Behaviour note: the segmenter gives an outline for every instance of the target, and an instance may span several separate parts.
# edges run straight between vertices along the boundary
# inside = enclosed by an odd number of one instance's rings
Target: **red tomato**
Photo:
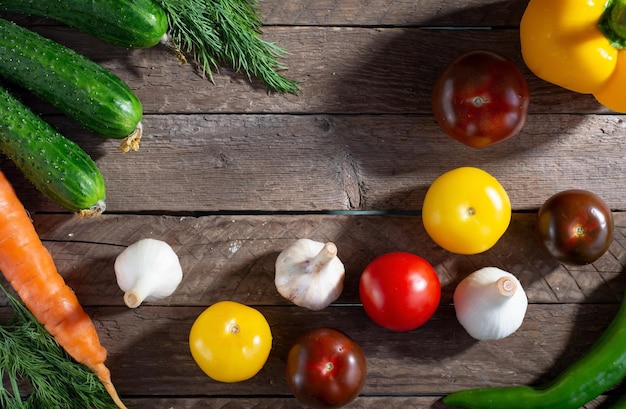
[[[540,245],[547,253],[559,261],[567,264],[582,265],[592,263],[605,253],[612,242],[614,226],[611,210],[598,196],[588,191],[573,189],[558,193],[546,200],[539,210],[536,226]]]
[[[293,344],[288,352],[286,369],[287,383],[294,396],[303,403],[314,408],[338,408],[351,402],[359,395],[365,383],[367,372],[366,360],[363,351],[357,343],[341,331],[329,328],[317,328],[302,334]]]
[[[439,305],[441,293],[440,281],[435,270],[427,261],[420,257],[406,252],[391,252],[378,257],[367,266],[361,275],[359,289],[360,299],[367,314],[377,324],[388,329],[396,331],[409,331],[422,325],[430,319]]]
[[[463,54],[450,63],[439,76],[434,85],[431,100],[432,107],[435,118],[444,132],[470,147],[483,148],[505,140],[519,133],[526,119],[529,103],[529,91],[527,82],[520,70],[512,61],[493,52],[478,50]]]

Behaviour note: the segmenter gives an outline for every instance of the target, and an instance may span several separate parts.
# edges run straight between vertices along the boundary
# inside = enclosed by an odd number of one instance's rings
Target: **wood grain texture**
[[[451,306],[442,306],[431,320],[421,328],[407,333],[398,333],[382,329],[369,321],[361,307],[349,306],[313,313],[294,307],[258,306],[272,327],[273,339],[272,353],[262,371],[250,380],[236,384],[226,384],[212,381],[197,367],[188,350],[188,334],[194,319],[203,311],[203,307],[169,307],[167,311],[163,308],[144,306],[135,310],[118,307],[102,307],[88,310],[97,322],[103,343],[109,352],[108,363],[114,375],[114,382],[122,395],[259,396],[290,396],[284,375],[286,355],[291,344],[301,332],[321,326],[339,328],[360,344],[367,358],[368,373],[363,395],[440,395],[476,385],[489,386],[542,383],[554,377],[583,353],[606,326],[617,309],[613,304],[577,306],[572,304],[555,304],[548,306],[530,305],[524,325],[513,335],[497,342],[477,342],[469,337],[458,323]],[[186,383],[164,381],[184,378]],[[523,358],[514,351],[527,351]],[[157,350],[161,359],[154,356]],[[572,331],[576,332],[576,337],[571,337]]]
[[[397,408],[442,409],[441,396],[453,391],[470,387],[546,383],[585,352],[611,321],[626,289],[623,271],[626,264],[626,158],[624,116],[604,109],[591,96],[572,93],[538,79],[524,66],[519,47],[519,21],[529,0],[475,0],[442,2],[429,0],[261,0],[264,38],[286,48],[284,75],[302,81],[299,95],[269,94],[259,82],[225,67],[216,74],[214,84],[197,75],[192,64],[182,65],[163,46],[141,51],[119,49],[47,19],[11,15],[17,22],[82,53],[117,74],[135,90],[143,103],[145,134],[139,152],[118,153],[118,141],[104,139],[86,131],[31,94],[0,80],[37,112],[81,146],[99,163],[107,184],[107,213],[94,220],[82,220],[68,214],[40,196],[7,159],[0,158],[0,168],[10,177],[60,271],[96,323],[117,388],[130,406],[139,409],[194,409],[303,408],[290,394],[284,378],[285,356],[291,342],[306,328],[336,326],[355,338],[366,352],[370,372],[364,392],[349,408]],[[430,98],[432,84],[439,73],[457,54],[477,48],[493,50],[513,60],[521,69],[531,89],[530,115],[519,136],[485,150],[472,150],[444,135],[432,117]],[[419,213],[427,188],[438,175],[457,166],[479,166],[498,178],[509,194],[514,210],[511,226],[496,246],[481,255],[461,256],[442,251],[425,233]],[[252,380],[236,384],[214,383],[197,368],[188,352],[187,337],[195,317],[208,306],[226,298],[259,308],[271,324],[275,342],[266,367]],[[360,305],[357,286],[361,271],[375,256],[398,249],[423,256],[434,265],[442,283],[442,304],[431,321],[410,333],[391,333],[371,323]],[[599,194],[614,211],[616,233],[609,251],[592,265],[575,267],[559,264],[540,251],[533,235],[536,210],[551,194],[570,188],[584,188]],[[479,342],[470,338],[456,320],[452,298],[456,285],[466,275],[483,266],[497,266],[518,276],[531,302],[521,330],[498,342]],[[272,281],[277,253],[299,237],[335,242],[347,270],[344,293],[329,309],[313,313],[292,305],[278,294]],[[131,310],[125,307],[113,273],[114,258],[128,245],[145,236],[168,241],[180,256],[185,276],[175,295]],[[626,391],[621,384],[584,407],[602,409]],[[11,313],[2,299],[0,317],[5,320]]]
[[[128,399],[129,403],[136,407],[159,409],[185,408],[192,409],[247,409],[251,408],[260,409],[302,409],[301,405],[288,398],[272,398],[256,397],[249,399],[217,398],[160,399]],[[361,397],[356,401],[346,407],[346,409],[369,408],[376,409],[384,407],[415,409],[442,409],[451,407],[442,404],[439,396],[427,396],[425,397]],[[582,408],[585,409],[599,409],[616,400],[616,396],[602,396]]]
[[[420,210],[427,187],[441,174],[459,166],[475,166],[487,170],[504,185],[516,210],[535,210],[552,194],[568,188],[580,188],[594,191],[616,210],[624,210],[624,198],[619,187],[626,184],[625,146],[622,142],[626,132],[622,118],[617,116],[592,116],[582,121],[576,116],[533,116],[519,135],[508,143],[479,151],[468,148],[443,134],[431,118],[418,116],[319,116],[247,115],[243,117],[223,116],[154,116],[146,119],[147,135],[141,153],[112,161],[99,161],[112,192],[123,192],[117,196],[109,194],[109,202],[114,211],[136,210],[131,207],[142,197],[141,209],[181,211],[188,210]],[[164,195],[151,195],[152,175],[156,172],[160,173],[159,188]],[[186,189],[185,200],[180,200],[181,189]],[[179,131],[186,136],[182,144],[178,137]]]
[[[619,301],[625,288],[621,273],[626,262],[626,220],[623,213],[615,213],[616,230],[614,240],[608,252],[593,264],[585,266],[564,266],[550,259],[537,245],[534,235],[535,215],[515,215],[512,224],[496,246],[484,253],[470,256],[455,255],[439,248],[426,234],[418,216],[351,216],[329,215],[205,216],[199,217],[106,215],[97,219],[85,220],[63,215],[33,215],[35,227],[53,255],[59,269],[80,297],[83,304],[93,306],[122,305],[121,294],[115,283],[113,268],[115,257],[127,246],[142,238],[148,237],[160,239],[169,243],[180,257],[185,275],[179,291],[161,303],[165,305],[208,305],[223,299],[232,299],[246,304],[263,305],[290,305],[274,289],[274,264],[278,253],[299,238],[333,242],[338,246],[340,258],[346,266],[346,284],[338,305],[348,306],[359,302],[358,281],[362,270],[377,255],[394,251],[412,252],[426,258],[437,269],[443,288],[442,303],[451,303],[454,288],[463,277],[481,267],[494,266],[510,271],[521,280],[531,303],[615,303]]]
[[[60,26],[38,25],[33,28],[82,52],[121,76],[136,90],[144,105],[146,134],[140,152],[122,156],[117,151],[117,142],[104,140],[74,125],[28,94],[22,96],[67,135],[76,140],[98,161],[107,179],[109,212],[160,212],[226,211],[419,210],[426,188],[438,175],[456,166],[480,166],[495,175],[509,191],[515,210],[533,210],[556,191],[574,187],[594,190],[616,210],[624,210],[624,198],[617,186],[624,185],[624,116],[606,113],[590,96],[574,94],[541,81],[526,71],[531,88],[531,113],[520,135],[508,142],[485,150],[473,150],[445,136],[435,123],[430,110],[431,84],[444,66],[460,52],[478,47],[496,50],[514,59],[523,70],[516,28],[485,30],[455,30],[387,27],[331,26],[268,26],[267,36],[290,49],[288,74],[303,79],[301,95],[272,95],[239,75],[223,71],[212,84],[196,75],[192,66],[182,66],[163,48],[128,51],[100,44],[89,37]],[[31,211],[59,211],[30,189],[20,193]],[[405,5],[392,3],[399,11]]]
[[[150,212],[281,211],[359,210],[420,211],[426,190],[440,174],[459,166],[474,166],[485,169],[499,180],[509,194],[514,211],[535,211],[552,193],[571,188],[589,189],[602,197],[613,210],[625,210],[626,204],[621,187],[626,184],[626,148],[622,141],[626,132],[623,117],[618,115],[532,115],[519,135],[509,141],[483,150],[472,149],[443,134],[432,118],[418,115],[273,115],[267,114],[197,115],[147,115],[144,120],[145,134],[139,151],[122,154],[117,151],[118,141],[97,137],[58,117],[53,122],[76,140],[97,162],[103,173],[108,190],[107,201],[109,212]],[[31,211],[58,211],[27,183],[20,183],[17,187],[22,199]],[[0,163],[13,181],[24,179],[4,157]]]
[[[352,25],[363,26],[388,26],[418,25],[439,27],[444,26],[479,27],[517,26],[529,0],[458,0],[439,3],[426,0],[323,0],[313,1],[265,0],[257,3],[265,26],[348,26]],[[5,14],[18,22],[33,25],[60,25],[51,20],[20,14],[10,14]]]
[[[381,27],[328,27],[324,26],[266,27],[265,39],[283,45],[290,53],[281,61],[288,68],[283,74],[301,82],[301,92],[297,95],[268,94],[264,87],[240,73],[234,73],[225,67],[215,78],[215,85],[199,76],[191,64],[181,65],[172,53],[160,46],[147,50],[125,50],[101,43],[89,36],[57,26],[35,26],[34,30],[84,54],[122,77],[139,96],[147,113],[263,113],[322,113],[343,114],[386,113],[431,115],[430,98],[433,82],[446,65],[463,52],[478,48],[495,51],[513,60],[524,73],[532,93],[530,113],[607,113],[591,96],[572,93],[538,79],[524,67],[519,48],[519,32],[517,28],[452,30],[443,28]]]
[[[380,0],[325,0],[298,2],[286,0],[269,0],[260,3],[265,23],[269,25],[310,25],[333,26],[413,26],[446,27],[486,27],[517,26],[527,4],[528,0],[499,1],[487,0],[449,1],[444,3],[419,0],[396,0],[392,1]]]
[[[317,215],[180,217],[157,215],[107,215],[88,221],[65,215],[33,215],[35,226],[54,258],[60,271],[94,320],[107,351],[117,389],[125,396],[145,405],[160,396],[181,407],[232,405],[245,408],[253,402],[280,407],[299,407],[290,396],[284,378],[285,357],[290,344],[304,330],[320,326],[339,327],[360,343],[368,359],[368,379],[363,396],[353,407],[372,407],[384,397],[401,396],[412,407],[432,407],[442,395],[462,388],[516,384],[539,384],[552,378],[581,355],[611,321],[626,286],[621,273],[626,262],[624,214],[615,213],[617,233],[610,251],[593,265],[575,268],[557,264],[539,251],[532,235],[534,215],[516,215],[508,232],[493,249],[475,256],[456,256],[439,249],[425,235],[418,216],[345,216]],[[250,380],[236,385],[210,381],[195,365],[188,351],[187,337],[194,319],[210,304],[227,298],[257,307],[268,319],[274,336],[272,353],[262,372]],[[375,255],[398,250],[427,256],[437,270],[443,286],[442,304],[432,319],[423,327],[407,333],[390,332],[369,321],[358,300],[358,279],[363,268]],[[529,297],[530,305],[521,329],[507,339],[481,343],[470,338],[456,320],[451,296],[455,286],[463,277],[478,268],[493,265],[516,273]],[[299,237],[335,241],[347,270],[344,293],[332,307],[318,313],[295,307],[279,296],[272,281],[277,253]],[[170,243],[180,257],[184,272],[183,282],[171,297],[130,310],[122,304],[122,294],[115,282],[113,264],[116,256],[128,245],[143,237],[159,238]],[[176,400],[178,395],[190,400]]]

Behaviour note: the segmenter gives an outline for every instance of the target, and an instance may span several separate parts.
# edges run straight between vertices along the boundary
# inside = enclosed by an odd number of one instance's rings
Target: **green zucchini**
[[[81,124],[101,135],[112,138],[139,137],[135,133],[141,128],[140,123],[143,113],[140,100],[125,82],[108,70],[78,53],[54,41],[4,19],[0,20],[0,75],[32,92]]]
[[[129,48],[147,48],[156,45],[166,33],[168,25],[165,11],[151,0],[0,0],[0,11],[45,17],[58,21],[93,35],[112,44]]]
[[[0,149],[38,190],[58,205],[83,217],[91,217],[101,214],[105,209],[105,186],[103,177],[97,165],[81,147],[61,134],[6,90],[0,86]]]

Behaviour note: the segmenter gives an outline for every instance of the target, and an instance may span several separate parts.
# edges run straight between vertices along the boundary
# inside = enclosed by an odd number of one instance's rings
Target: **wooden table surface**
[[[28,19],[29,27],[81,52],[119,75],[135,90],[143,103],[145,132],[139,152],[118,153],[116,141],[103,139],[89,133],[32,97],[25,96],[29,104],[89,152],[99,164],[107,184],[107,212],[97,219],[81,220],[56,207],[32,188],[6,158],[0,160],[61,272],[95,322],[108,357],[114,383],[125,401],[133,408],[302,408],[289,392],[284,375],[286,353],[291,342],[305,329],[324,326],[339,327],[362,345],[370,370],[362,394],[349,408],[443,408],[442,395],[469,387],[540,383],[549,380],[577,359],[602,332],[617,310],[626,284],[623,272],[626,261],[626,153],[624,117],[605,110],[591,96],[575,94],[539,80],[524,66],[520,53],[518,24],[528,0],[472,0],[444,2],[429,0],[261,0],[264,37],[288,49],[285,75],[302,81],[299,95],[268,94],[261,84],[223,68],[212,83],[198,76],[191,65],[182,65],[162,47],[131,51],[104,44],[89,36],[48,21]],[[530,114],[522,132],[512,140],[484,150],[471,149],[442,134],[430,110],[430,93],[435,77],[457,54],[474,49],[492,49],[512,59],[524,72],[531,90]],[[459,166],[479,166],[494,175],[508,191],[514,210],[513,222],[497,246],[482,254],[462,257],[442,250],[425,234],[419,214],[426,189],[439,174]],[[227,384],[211,381],[193,362],[186,342],[191,325],[202,310],[219,300],[235,300],[258,308],[270,322],[275,341],[268,362],[258,375],[243,383]],[[442,282],[442,302],[433,319],[421,328],[405,333],[389,332],[370,321],[359,304],[358,282],[361,271],[377,255],[396,250],[418,253],[434,265]],[[591,265],[575,268],[562,265],[543,254],[531,233],[538,207],[553,193],[570,188],[590,189],[602,197],[615,212],[616,234],[608,253]],[[483,266],[497,266],[518,276],[530,301],[524,323],[514,335],[499,341],[481,342],[471,339],[456,320],[451,298],[456,284],[466,275]],[[319,313],[290,305],[273,286],[275,256],[289,244],[301,237],[335,242],[347,270],[345,290],[337,302]],[[180,256],[184,280],[172,297],[131,310],[125,306],[114,276],[113,260],[126,246],[145,236],[167,241]],[[623,391],[619,387],[586,407],[601,408]]]

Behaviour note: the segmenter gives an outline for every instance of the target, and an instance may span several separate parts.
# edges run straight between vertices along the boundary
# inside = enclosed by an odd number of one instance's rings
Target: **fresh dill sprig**
[[[0,285],[2,291],[8,299],[14,313],[11,321],[0,327],[0,407],[4,409],[73,409],[77,408],[94,409],[116,409],[117,407],[95,374],[85,366],[72,359],[59,345],[49,332],[41,325],[20,300],[11,294],[4,286]]]
[[[277,60],[287,54],[286,50],[274,43],[263,40],[261,19],[257,0],[157,0],[158,4],[164,9],[168,18],[170,39],[174,47],[184,54],[190,55],[198,67],[199,71],[213,81],[213,71],[217,71],[221,64],[227,64],[236,71],[246,73],[249,77],[254,76],[261,80],[269,90],[284,93],[297,93],[299,89],[298,82],[287,78],[277,71],[286,68]]]

